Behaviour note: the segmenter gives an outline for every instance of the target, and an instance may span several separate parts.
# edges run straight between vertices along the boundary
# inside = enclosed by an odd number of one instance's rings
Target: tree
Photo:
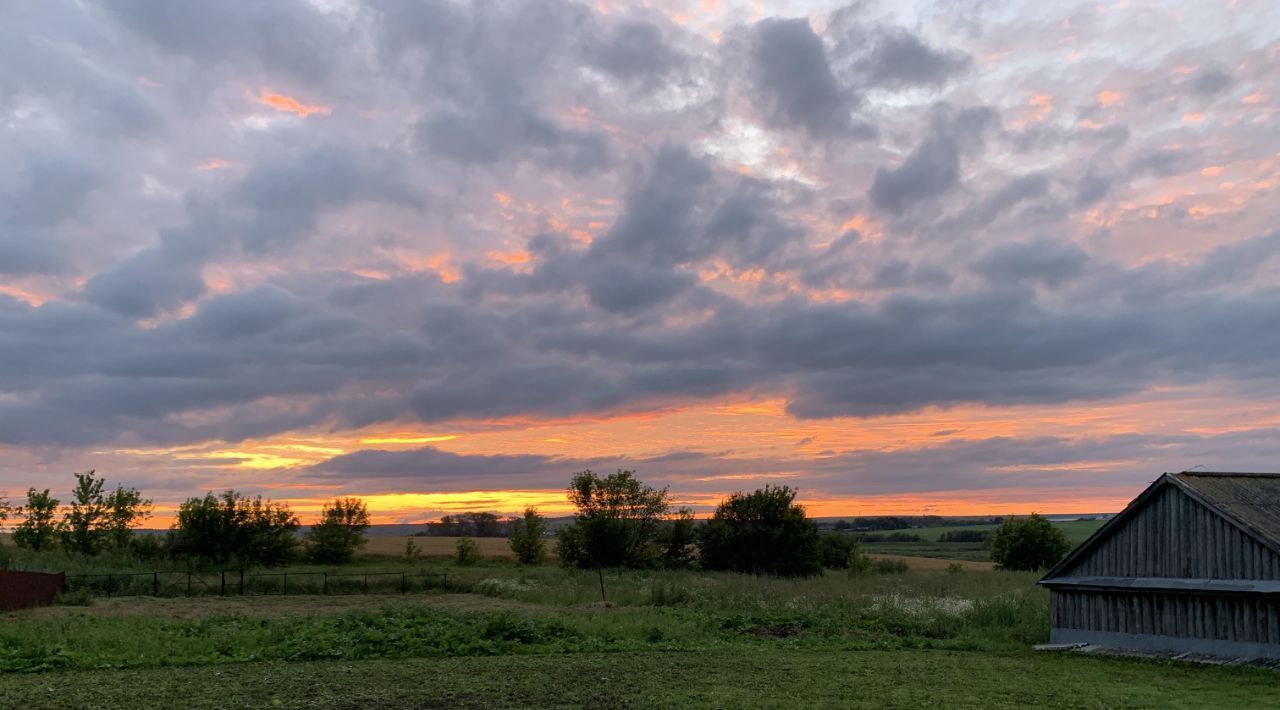
[[[83,473],[74,473],[77,483],[72,492],[72,497],[59,528],[64,549],[68,551],[90,556],[100,551],[103,537],[103,521],[107,511],[102,491],[105,481],[95,476],[93,469]]]
[[[248,564],[274,566],[290,561],[296,551],[298,543],[295,533],[299,525],[297,518],[285,505],[263,500],[261,496],[250,498],[233,490],[228,490],[217,497],[211,492],[202,497],[192,497],[180,505],[175,523],[170,532],[170,549],[173,556],[196,559],[211,563],[224,563],[235,560]]]
[[[574,522],[558,530],[558,553],[564,565],[586,568],[619,567],[644,567],[652,565],[657,556],[654,543],[670,504],[667,488],[658,489],[645,485],[636,478],[633,471],[621,470],[604,477],[587,470],[574,475],[568,488],[568,497],[578,510]]]
[[[1052,566],[1061,560],[1071,548],[1065,534],[1042,516],[1033,513],[1027,517],[1009,517],[997,528],[991,539],[991,558],[999,568],[1013,570],[1035,570]]]
[[[27,493],[27,504],[17,509],[17,513],[24,521],[15,528],[12,536],[16,545],[38,551],[46,549],[52,545],[56,538],[57,526],[54,521],[60,501],[50,495],[49,489],[39,492],[31,487]]]
[[[103,500],[105,513],[100,521],[105,544],[117,550],[132,549],[139,551],[133,537],[133,530],[151,516],[152,500],[143,498],[139,490],[135,488],[127,488],[118,485],[116,489],[105,496]],[[154,552],[153,545],[147,544],[145,557]]]
[[[767,486],[750,494],[735,493],[720,504],[711,519],[702,528],[700,538],[701,563],[703,568],[785,576],[800,576],[816,574],[822,570],[817,524],[806,517],[803,507],[794,503],[797,491],[789,487]]]
[[[545,556],[545,539],[546,526],[545,519],[531,506],[525,509],[523,516],[512,521],[509,526],[508,541],[512,550],[521,564],[541,564]]]
[[[12,509],[8,499],[6,496],[0,495],[0,528],[1,530],[12,513]]]
[[[343,564],[350,561],[356,550],[366,542],[364,533],[370,525],[367,506],[360,498],[344,497],[325,504],[319,521],[312,525],[307,537],[308,553],[313,562],[324,564]]]
[[[670,569],[685,569],[693,566],[695,559],[696,528],[692,510],[684,507],[677,511],[675,516],[665,521],[660,528],[657,538],[657,544],[660,551],[659,561],[663,567]]]

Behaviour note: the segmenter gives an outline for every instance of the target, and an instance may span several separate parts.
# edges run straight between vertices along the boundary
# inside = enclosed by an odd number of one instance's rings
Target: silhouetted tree
[[[796,491],[787,486],[777,487],[767,486],[749,494],[735,493],[720,504],[711,519],[701,528],[700,539],[701,564],[704,568],[786,576],[802,576],[820,573],[822,568],[817,527],[815,522],[807,518],[803,507],[794,503]]]
[[[106,545],[119,550],[132,549],[143,557],[153,556],[156,551],[156,540],[150,537],[146,538],[146,544],[138,545],[134,537],[134,529],[151,516],[152,500],[143,498],[139,489],[119,486],[103,498],[105,513],[100,521],[103,537]]]
[[[95,471],[91,469],[87,472],[74,474],[77,482],[59,529],[64,549],[70,552],[76,552],[87,556],[96,554],[101,548],[103,543],[103,523],[106,513],[106,508],[102,491],[105,481],[95,476]]]
[[[356,550],[366,542],[364,532],[371,526],[366,504],[360,498],[346,497],[327,502],[322,511],[320,520],[313,524],[307,536],[308,554],[313,561],[322,564],[342,564],[350,561]]]
[[[56,540],[57,528],[55,518],[60,501],[50,495],[49,488],[41,492],[31,487],[27,493],[27,504],[17,509],[18,516],[23,518],[23,522],[16,527],[13,533],[13,539],[16,545],[38,551],[50,548]]]
[[[218,496],[210,492],[204,496],[191,498],[180,505],[175,523],[170,533],[170,549],[173,556],[192,558],[214,563],[225,563],[234,559],[244,563],[274,566],[290,561],[296,553],[298,541],[294,533],[300,525],[297,518],[285,505],[263,500],[261,496],[250,498],[231,489]]]
[[[1026,517],[1009,517],[997,528],[991,539],[991,557],[999,568],[1013,570],[1035,570],[1052,566],[1061,560],[1072,547],[1063,532],[1043,516],[1033,513]]]
[[[526,507],[523,516],[514,520],[510,523],[508,536],[509,545],[521,564],[540,564],[545,557],[545,542],[544,538],[546,529],[545,519],[532,507]]]
[[[658,556],[654,543],[670,505],[667,488],[658,489],[645,485],[635,478],[634,472],[621,470],[603,477],[588,470],[574,475],[568,490],[568,497],[578,510],[574,522],[561,528],[557,533],[557,550],[563,564],[585,568],[652,566]]]

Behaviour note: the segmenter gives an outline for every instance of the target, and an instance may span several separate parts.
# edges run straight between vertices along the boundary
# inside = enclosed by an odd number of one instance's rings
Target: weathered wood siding
[[[1061,576],[1163,577],[1207,579],[1280,579],[1280,557],[1214,512],[1173,486],[1166,486],[1143,508]]]
[[[1280,644],[1280,601],[1261,596],[1207,595],[1053,590],[1051,603],[1053,627],[1117,633],[1220,640],[1262,644]]]

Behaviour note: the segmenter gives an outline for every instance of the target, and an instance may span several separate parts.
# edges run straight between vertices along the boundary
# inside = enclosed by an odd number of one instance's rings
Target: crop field
[[[945,702],[948,707],[1270,707],[1280,704],[1280,678],[1269,671],[1032,652],[1030,646],[1048,640],[1048,596],[1031,573],[996,572],[979,563],[948,571],[944,560],[916,560],[907,573],[854,577],[834,571],[809,579],[783,579],[697,571],[604,571],[602,580],[596,573],[545,566],[523,567],[496,558],[465,568],[442,559],[409,560],[364,556],[352,565],[358,569],[396,568],[449,574],[449,590],[378,595],[94,599],[88,606],[62,606],[0,614],[0,707],[525,707],[830,706],[923,707]]]

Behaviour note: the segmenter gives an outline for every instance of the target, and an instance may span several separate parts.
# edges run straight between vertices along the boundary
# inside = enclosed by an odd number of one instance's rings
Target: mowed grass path
[[[1280,678],[1275,672],[1029,652],[1004,654],[913,650],[838,652],[764,648],[745,652],[660,652],[287,663],[279,662],[157,669],[88,671],[4,677],[0,689],[0,707],[49,708],[225,708],[309,708],[698,707],[1053,708],[1280,708]]]

